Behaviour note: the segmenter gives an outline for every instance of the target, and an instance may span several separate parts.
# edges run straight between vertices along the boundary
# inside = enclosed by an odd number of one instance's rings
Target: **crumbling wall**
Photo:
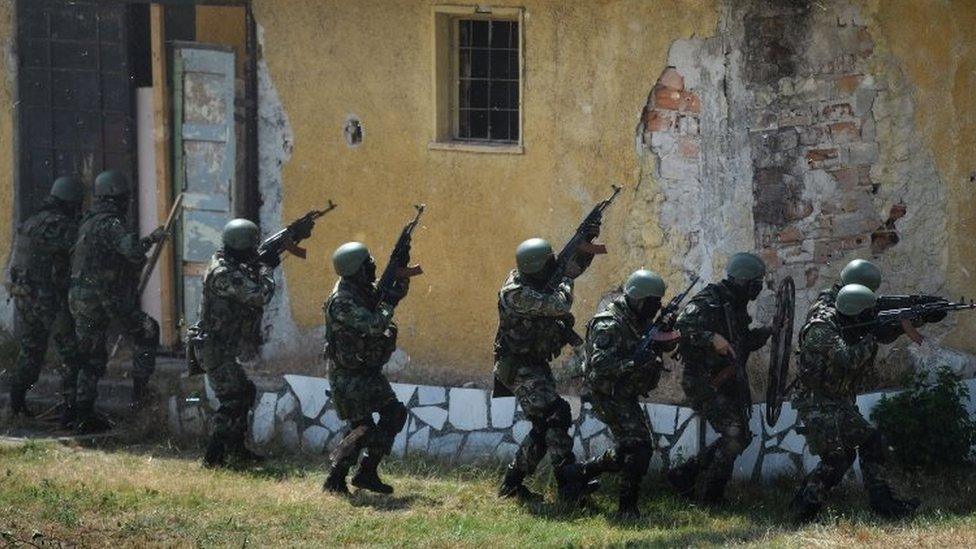
[[[0,6],[0,105],[4,105],[0,110],[0,174],[6,174],[8,178],[5,184],[0,185],[0,224],[0,279],[6,280],[9,258],[12,247],[13,232],[15,217],[14,202],[14,137],[13,112],[16,107],[14,98],[17,64],[16,52],[14,48],[13,13],[12,2],[2,2]],[[14,307],[5,287],[0,283],[0,331],[12,331]]]

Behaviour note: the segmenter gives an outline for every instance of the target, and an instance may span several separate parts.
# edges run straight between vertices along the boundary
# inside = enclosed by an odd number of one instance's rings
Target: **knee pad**
[[[572,424],[572,418],[570,406],[564,399],[558,399],[553,403],[548,412],[546,419],[547,426],[551,428],[562,429],[568,429]]]
[[[379,427],[384,431],[392,435],[396,434],[402,429],[406,422],[408,415],[407,409],[400,401],[394,401],[381,408],[380,413]]]

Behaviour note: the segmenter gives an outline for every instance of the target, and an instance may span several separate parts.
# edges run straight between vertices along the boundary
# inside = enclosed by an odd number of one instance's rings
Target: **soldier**
[[[654,434],[638,398],[657,386],[663,365],[660,355],[655,355],[652,361],[644,364],[635,364],[634,355],[637,347],[661,306],[661,301],[666,289],[665,281],[655,273],[641,269],[631,274],[624,285],[623,294],[612,301],[588,323],[585,345],[585,360],[583,364],[585,391],[597,417],[608,426],[616,442],[616,447],[584,464],[584,475],[589,479],[605,472],[619,472],[621,476],[618,511],[618,518],[635,519],[640,517],[637,503],[642,479],[648,467],[652,455]]]
[[[126,177],[118,171],[109,170],[99,174],[94,181],[94,203],[82,220],[72,257],[71,286],[69,292],[69,305],[75,320],[75,329],[84,358],[80,370],[76,398],[77,421],[75,427],[79,432],[94,432],[108,428],[108,423],[94,413],[98,381],[105,372],[107,359],[106,332],[110,322],[115,321],[123,333],[134,340],[132,406],[139,406],[146,395],[147,384],[155,366],[155,354],[159,341],[159,327],[157,322],[140,310],[136,293],[139,271],[145,262],[147,252],[153,244],[165,238],[164,229],[158,228],[150,235],[141,239],[126,228],[125,213],[128,207],[130,188]]]
[[[76,238],[80,214],[85,192],[84,185],[75,177],[59,177],[54,183],[40,210],[19,226],[10,273],[10,292],[15,300],[19,354],[11,377],[10,404],[12,415],[33,416],[25,402],[26,393],[37,380],[43,364],[49,337],[53,337],[54,346],[62,365],[62,390],[63,406],[61,420],[66,427],[73,421],[75,388],[80,360],[73,319],[68,308],[67,297],[70,275],[70,252]]]
[[[737,352],[748,354],[762,347],[771,334],[769,327],[750,328],[751,319],[747,310],[748,303],[757,298],[762,289],[765,266],[760,258],[750,253],[736,253],[730,259],[726,268],[726,278],[717,284],[710,284],[692,298],[677,320],[676,327],[681,333],[679,351],[683,367],[682,387],[696,413],[708,421],[720,437],[702,452],[668,473],[668,479],[680,494],[711,504],[721,502],[736,459],[745,449],[751,440],[746,411],[751,402],[744,402],[735,375],[735,359],[745,361],[747,356],[736,357]]]
[[[407,418],[407,409],[396,397],[381,369],[396,348],[397,327],[393,320],[394,308],[408,293],[409,279],[398,279],[392,293],[383,300],[376,287],[376,264],[367,247],[360,242],[349,242],[339,247],[333,254],[333,266],[340,278],[323,307],[326,325],[326,340],[325,355],[330,361],[329,377],[333,401],[340,418],[348,423],[349,431],[331,455],[331,468],[322,489],[333,493],[348,494],[346,476],[359,457],[360,451],[365,449],[357,471],[351,482],[355,487],[385,494],[393,493],[393,488],[380,479],[377,469],[383,457],[391,451],[394,438],[403,427]],[[374,423],[373,412],[380,414],[379,421]]]
[[[222,238],[223,247],[214,254],[203,280],[203,290],[198,323],[190,330],[190,344],[194,346],[220,405],[214,416],[214,421],[203,464],[208,467],[225,466],[227,453],[241,461],[252,460],[259,458],[246,448],[247,416],[256,395],[255,384],[248,379],[238,358],[242,353],[252,352],[264,308],[276,288],[272,273],[277,264],[268,265],[258,261],[259,229],[255,224],[245,219],[233,219],[224,226]]]
[[[874,263],[861,259],[853,259],[841,271],[840,280],[828,288],[820,292],[809,311],[808,318],[816,310],[823,306],[832,307],[839,291],[846,284],[859,284],[868,288],[873,292],[877,292],[882,280],[882,272]]]
[[[546,287],[557,267],[551,246],[544,239],[534,238],[522,242],[516,249],[517,269],[512,271],[499,292],[499,325],[494,344],[496,387],[505,389],[516,397],[532,427],[530,432],[524,439],[506,473],[499,490],[499,496],[527,501],[541,500],[541,496],[530,491],[522,482],[533,473],[545,454],[549,453],[557,484],[557,496],[560,501],[575,503],[596,487],[587,483],[572,451],[572,440],[568,432],[572,420],[570,406],[557,392],[549,361],[560,353],[567,343],[576,345],[582,342],[572,329],[573,279],[584,271],[593,259],[591,254],[578,252],[571,262],[571,270],[554,291]],[[599,222],[587,229],[590,241],[599,235]],[[506,394],[496,389],[496,394]]]
[[[880,340],[894,338],[875,335],[867,325],[875,316],[876,295],[867,287],[857,284],[842,286],[836,297],[836,305],[824,305],[813,309],[799,336],[799,367],[794,405],[803,424],[803,431],[812,453],[820,457],[820,462],[805,479],[792,504],[797,522],[805,522],[813,519],[821,508],[830,490],[840,482],[856,457],[860,457],[861,468],[871,507],[880,515],[893,518],[902,517],[912,513],[918,501],[898,499],[886,479],[884,446],[879,432],[858,411],[855,398],[864,381],[871,373]]]

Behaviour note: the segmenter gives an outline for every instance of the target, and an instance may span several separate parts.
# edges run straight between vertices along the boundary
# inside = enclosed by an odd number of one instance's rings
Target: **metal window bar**
[[[456,77],[457,101],[455,138],[468,141],[513,143],[518,141],[519,129],[519,42],[517,21],[484,19],[458,19],[456,29],[456,50],[457,68]],[[504,56],[506,67],[500,76],[493,73],[492,60],[497,56]],[[473,106],[473,92],[477,87],[481,93],[477,106]],[[474,72],[475,64],[479,65],[478,76]],[[482,36],[477,40],[475,34],[481,32]]]

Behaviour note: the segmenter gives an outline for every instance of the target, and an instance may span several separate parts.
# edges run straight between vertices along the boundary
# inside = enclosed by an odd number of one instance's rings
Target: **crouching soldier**
[[[340,278],[323,307],[326,326],[326,342],[325,355],[330,363],[329,376],[332,397],[339,417],[348,423],[349,431],[331,455],[331,469],[322,488],[332,493],[348,494],[346,476],[359,457],[360,452],[365,449],[357,471],[351,482],[355,487],[385,494],[393,493],[393,488],[380,479],[377,469],[383,457],[390,452],[395,436],[403,427],[407,418],[407,409],[396,397],[381,369],[396,348],[397,327],[393,320],[394,308],[408,292],[409,278],[397,279],[393,292],[380,293],[376,287],[376,264],[367,247],[360,242],[350,242],[338,247],[333,256],[333,265]],[[374,423],[373,412],[379,413],[379,421]]]
[[[750,328],[751,319],[746,306],[760,295],[766,268],[761,258],[749,253],[737,253],[730,258],[726,268],[726,278],[717,284],[710,284],[692,298],[678,318],[676,325],[681,334],[679,352],[683,366],[682,387],[696,413],[708,421],[719,437],[696,456],[668,472],[668,479],[679,493],[709,504],[720,503],[724,498],[725,487],[731,477],[735,460],[747,447],[751,440],[746,412],[751,405],[745,372],[736,372],[747,360],[748,354],[762,347],[772,332],[766,327]]]
[[[805,479],[793,502],[795,517],[799,523],[814,519],[832,488],[838,484],[858,456],[871,507],[882,516],[894,518],[905,516],[913,512],[918,502],[897,498],[886,478],[884,445],[880,433],[858,411],[855,398],[865,379],[871,378],[879,339],[888,340],[898,336],[873,334],[869,324],[875,317],[876,295],[867,287],[857,284],[848,284],[838,291],[835,304],[815,306],[799,334],[799,371],[793,404],[803,424],[803,432],[813,454],[820,457],[820,462]]]
[[[592,255],[579,252],[571,262],[573,269],[553,288],[549,288],[550,280],[558,268],[551,246],[544,239],[534,238],[521,243],[516,250],[517,269],[513,270],[499,291],[499,325],[494,344],[495,364],[495,397],[514,394],[532,426],[508,468],[499,491],[499,496],[531,501],[542,499],[523,485],[524,479],[533,473],[547,452],[554,469],[558,500],[574,504],[595,488],[587,484],[572,449],[572,440],[568,432],[572,422],[570,405],[557,393],[555,382],[549,363],[568,344],[577,345],[582,342],[572,329],[574,321],[571,311],[573,300],[573,279],[585,270],[592,260]],[[591,228],[591,238],[599,234],[599,226]]]
[[[159,340],[159,324],[140,309],[137,287],[140,271],[146,260],[146,254],[152,245],[164,239],[166,234],[161,227],[143,239],[127,229],[126,214],[129,204],[130,187],[127,178],[119,171],[109,170],[97,175],[94,184],[94,203],[82,220],[72,257],[71,282],[68,305],[75,320],[75,330],[84,359],[79,373],[76,401],[77,416],[76,431],[93,432],[108,428],[107,422],[95,414],[94,407],[97,396],[97,383],[105,372],[107,360],[106,338],[109,325],[112,321],[134,342],[133,363],[133,406],[139,406],[145,397],[148,382],[155,368],[155,355]]]
[[[617,472],[621,475],[619,496],[618,517],[622,519],[639,519],[638,499],[641,483],[652,456],[654,434],[639,398],[657,386],[663,365],[660,354],[655,353],[648,363],[636,363],[634,359],[637,348],[660,308],[666,285],[661,277],[649,270],[637,270],[624,283],[623,294],[615,299],[593,318],[588,325],[585,343],[585,360],[583,364],[585,391],[597,417],[608,426],[615,440],[616,447],[584,464],[584,473],[587,478],[593,478],[605,472]]]
[[[62,425],[66,427],[74,420],[75,383],[77,379],[80,357],[74,330],[74,322],[68,307],[67,297],[70,278],[70,253],[76,239],[80,214],[85,192],[83,184],[75,177],[59,177],[54,183],[40,210],[22,223],[18,229],[10,273],[10,293],[14,297],[17,317],[16,323],[19,352],[11,378],[10,395],[10,408],[13,415],[33,416],[25,404],[26,394],[39,377],[50,337],[62,365]]]
[[[277,256],[269,256],[274,265],[259,262],[257,251],[260,237],[258,226],[245,219],[233,219],[224,226],[222,237],[223,247],[215,253],[204,277],[198,323],[189,330],[189,340],[219,402],[204,458],[204,466],[219,467],[227,464],[228,455],[238,461],[252,461],[260,459],[246,448],[247,417],[256,396],[255,385],[246,375],[239,359],[242,354],[253,352],[264,309],[276,288],[272,272],[277,263]]]

